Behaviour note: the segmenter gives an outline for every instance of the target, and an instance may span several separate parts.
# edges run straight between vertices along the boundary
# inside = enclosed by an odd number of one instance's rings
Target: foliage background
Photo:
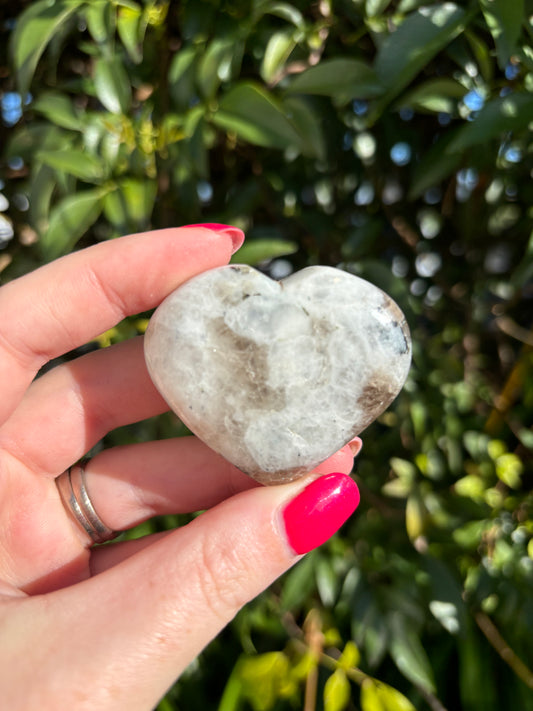
[[[532,709],[533,564],[532,477],[533,342],[532,325],[533,240],[531,236],[533,84],[532,0],[481,0],[435,3],[412,0],[323,0],[316,2],[259,0],[158,2],[153,0],[42,0],[2,4],[0,55],[0,276],[4,282],[70,250],[130,232],[207,220],[243,226],[249,239],[235,260],[254,264],[276,277],[310,264],[332,264],[367,278],[393,295],[408,316],[414,343],[414,362],[408,383],[393,407],[364,433],[365,447],[354,473],[363,494],[360,511],[331,542],[309,556],[249,606],[206,651],[160,704],[160,710],[183,709],[360,709],[364,711]],[[168,415],[112,433],[101,446],[180,433],[180,424]],[[87,348],[103,347],[144,330],[147,313],[104,334]],[[183,517],[168,517],[139,526],[131,536],[186,522]]]

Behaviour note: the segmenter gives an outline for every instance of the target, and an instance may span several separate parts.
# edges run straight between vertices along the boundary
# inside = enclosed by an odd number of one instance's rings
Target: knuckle
[[[86,277],[90,287],[91,287],[92,293],[101,295],[108,306],[116,315],[117,320],[124,318],[128,312],[127,305],[122,295],[115,289],[113,284],[106,281],[97,269],[88,264],[86,267]]]
[[[204,536],[200,544],[201,548],[198,560],[198,586],[200,595],[205,601],[207,607],[215,617],[228,621],[249,599],[248,591],[250,579],[253,578],[253,573],[242,555],[242,548],[229,536],[226,540],[221,541],[215,537]]]

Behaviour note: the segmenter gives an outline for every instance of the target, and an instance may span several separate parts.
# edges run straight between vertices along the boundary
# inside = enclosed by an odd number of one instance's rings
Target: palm
[[[93,353],[56,368],[32,383],[35,373],[45,361],[85,343],[129,314],[155,306],[179,282],[201,269],[223,264],[229,254],[228,244],[220,240],[201,256],[198,251],[181,260],[180,268],[169,274],[166,266],[172,241],[155,251],[143,236],[129,238],[130,270],[122,268],[126,252],[109,243],[88,251],[89,258],[78,253],[3,287],[0,293],[0,312],[4,337],[0,342],[0,380],[3,389],[0,405],[0,498],[2,502],[0,577],[6,584],[30,593],[44,592],[83,580],[90,575],[89,541],[67,516],[54,480],[114,427],[155,415],[167,408],[148,377],[144,363],[141,338]],[[153,446],[140,457],[129,451],[108,456],[113,478],[96,475],[92,484],[97,505],[108,525],[119,528],[129,527],[150,513],[150,507],[158,496],[164,509],[164,491],[153,492],[143,511],[138,494],[143,487],[141,467],[148,467],[162,457]],[[141,268],[146,274],[142,284],[132,284]],[[152,261],[152,273],[147,275],[144,263],[148,256]],[[166,505],[171,506],[169,493]]]

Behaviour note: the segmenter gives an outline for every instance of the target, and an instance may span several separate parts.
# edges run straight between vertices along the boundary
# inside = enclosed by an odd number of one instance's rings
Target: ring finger
[[[86,464],[85,477],[86,492],[98,518],[108,529],[126,530],[154,515],[196,511],[209,508],[238,492],[258,485],[193,436],[114,448],[101,453]],[[19,534],[10,536],[16,549],[17,568],[10,570],[6,577],[14,585],[30,593],[45,592],[82,580],[90,575],[90,560],[100,550],[89,552],[93,541],[72,512],[64,507],[58,489],[53,482],[40,477],[28,491],[34,498],[31,507],[33,528],[24,524],[25,519],[13,512],[12,520],[20,519]],[[349,473],[353,462],[352,451],[348,445],[315,469],[318,474],[335,471]],[[130,546],[121,543],[116,546],[105,546],[117,552],[107,556],[106,568],[134,552]],[[34,491],[37,481],[43,492],[42,496]]]
[[[155,442],[149,442],[112,448],[99,454],[85,466],[85,475],[87,490],[94,508],[105,525],[114,530],[127,529],[155,515],[186,513],[207,509],[241,491],[254,487],[257,483],[213,451],[195,437],[183,437]],[[353,464],[353,452],[347,445],[316,469],[320,473],[335,471],[349,474]]]

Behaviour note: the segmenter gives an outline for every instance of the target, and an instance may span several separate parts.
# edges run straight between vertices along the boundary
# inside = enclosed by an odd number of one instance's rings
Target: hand
[[[243,239],[239,230],[212,226],[164,230],[121,238],[70,255],[0,288],[0,695],[4,707],[14,711],[25,709],[151,709],[189,663],[241,608],[297,560],[300,554],[321,543],[335,531],[358,504],[357,490],[349,476],[359,439],[319,467],[313,478],[278,487],[260,487],[193,437],[117,447],[98,454],[87,464],[86,483],[95,510],[108,527],[122,531],[156,514],[209,510],[180,530],[96,547],[64,508],[55,479],[81,457],[111,429],[161,413],[168,408],[151,383],[144,364],[141,337],[100,350],[54,368],[35,380],[38,370],[50,360],[85,343],[129,315],[152,308],[183,281],[204,270],[225,264]],[[316,473],[341,473],[316,479]]]

